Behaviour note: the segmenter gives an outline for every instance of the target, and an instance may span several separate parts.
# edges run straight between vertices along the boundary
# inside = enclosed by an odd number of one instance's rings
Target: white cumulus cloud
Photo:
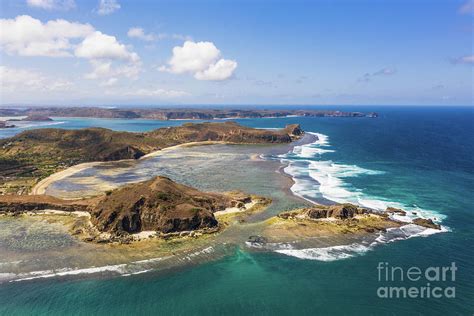
[[[27,6],[32,7],[50,10],[67,10],[72,9],[76,7],[75,1],[73,0],[27,0]]]
[[[231,77],[237,66],[237,61],[220,59],[221,53],[219,49],[211,42],[200,42],[186,41],[183,45],[174,47],[172,52],[173,54],[166,66],[159,67],[160,71],[165,71],[176,74],[188,73],[192,73],[197,80],[224,80]]]
[[[24,69],[5,67],[7,66],[0,66],[0,89],[2,93],[21,91],[61,91],[70,89],[73,84],[70,81],[62,79],[49,77],[35,71]]]
[[[70,40],[76,40],[81,39],[94,32],[92,25],[66,21],[62,19],[52,20],[44,23],[27,15],[18,16],[14,19],[0,19],[0,45],[8,54],[26,56],[36,56],[59,57],[72,56],[71,51],[73,47]]]
[[[141,71],[141,64],[140,62],[124,64],[114,66],[113,61],[105,59],[91,59],[90,63],[92,67],[92,71],[84,76],[87,79],[103,79],[112,78],[119,79],[116,77],[124,77],[132,79],[138,79],[138,76]],[[114,80],[113,83],[114,83],[118,80]]]
[[[112,13],[120,9],[121,7],[119,3],[115,0],[100,0],[99,3],[99,7],[97,11],[98,14],[101,15],[107,15]]]
[[[89,24],[71,22],[61,19],[49,21],[45,23],[26,15],[22,15],[12,19],[0,19],[0,48],[10,55],[51,57],[74,57],[87,59],[92,67],[92,72],[84,76],[89,79],[107,79],[121,77],[136,79],[141,71],[141,64],[140,57],[128,47],[118,41],[116,37],[99,32]]]
[[[233,72],[237,67],[237,61],[221,59],[214,64],[212,64],[206,69],[202,71],[195,73],[194,77],[199,80],[210,80],[217,81],[224,80],[232,76]]]
[[[105,59],[103,58],[128,60],[132,62],[135,62],[139,60],[139,58],[137,54],[133,52],[130,52],[124,44],[119,43],[115,37],[101,33],[100,31],[95,31],[94,33],[90,34],[76,47],[75,51],[75,55],[79,57],[91,59]]]
[[[174,98],[186,96],[190,95],[187,92],[179,90],[156,89],[146,89],[142,88],[134,91],[130,91],[123,94],[128,96],[149,97],[170,98]]]
[[[129,38],[137,38],[146,41],[152,41],[156,39],[156,37],[152,34],[146,34],[143,28],[137,27],[132,27],[134,28],[130,28],[127,34]]]

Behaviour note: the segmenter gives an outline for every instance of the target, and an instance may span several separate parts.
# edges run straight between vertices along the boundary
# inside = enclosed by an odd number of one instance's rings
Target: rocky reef
[[[414,224],[428,228],[440,230],[441,228],[442,227],[438,224],[434,223],[432,219],[415,218],[413,221]]]
[[[281,213],[277,216],[283,219],[299,218],[302,219],[321,219],[325,218],[348,219],[353,218],[357,215],[368,214],[370,210],[351,204],[337,204],[328,206],[321,205],[317,205],[313,207],[307,208],[286,212]]]
[[[400,227],[403,223],[390,219],[386,213],[379,213],[351,204],[335,204],[330,206],[321,205],[317,205],[310,207],[283,212],[276,216],[269,219],[265,222],[266,226],[263,231],[260,239],[270,242],[287,242],[310,239],[317,237],[356,236],[362,236],[366,234],[371,234],[383,231],[389,228]]]
[[[393,219],[392,214],[405,215],[406,211],[394,208],[387,208],[385,212],[380,212],[347,203],[346,204],[322,205],[317,205],[310,207],[283,212],[267,221],[267,225],[260,239],[272,242],[286,242],[294,240],[317,237],[322,237],[351,234],[352,235],[360,235],[384,231],[389,228],[399,227],[408,224],[404,222]],[[413,220],[413,224],[428,228],[438,229],[442,228],[430,219],[417,218]]]

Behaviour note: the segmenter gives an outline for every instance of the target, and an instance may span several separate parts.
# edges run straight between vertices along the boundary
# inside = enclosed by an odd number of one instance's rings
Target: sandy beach
[[[239,213],[247,211],[257,204],[257,201],[253,200],[250,202],[243,205],[245,206],[240,208],[238,207],[234,207],[226,208],[225,210],[214,212],[215,217],[216,216],[220,216],[228,214],[237,213]]]
[[[75,174],[83,170],[97,165],[102,162],[90,162],[88,163],[82,163],[71,167],[59,172],[55,173],[39,182],[33,188],[30,195],[40,195],[45,194],[47,187],[54,182],[65,178]]]
[[[46,193],[46,189],[53,183],[73,175],[84,170],[107,162],[98,161],[100,162],[91,162],[83,163],[70,167],[66,169],[53,174],[37,183],[33,188],[30,195],[42,195]],[[203,141],[201,142],[191,142],[168,147],[152,152],[139,158],[139,160],[145,159],[158,156],[170,151],[183,147],[201,146],[205,145],[226,144],[233,144],[229,142],[219,141]]]

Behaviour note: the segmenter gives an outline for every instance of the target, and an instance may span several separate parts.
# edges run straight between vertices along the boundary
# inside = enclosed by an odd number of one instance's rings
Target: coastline
[[[88,163],[83,163],[72,166],[64,170],[55,173],[46,178],[43,179],[36,184],[32,189],[29,195],[44,195],[48,186],[52,184],[53,182],[61,180],[67,177],[71,176],[88,168],[98,165],[103,162],[86,162]]]
[[[284,170],[289,166],[290,162],[284,162],[283,158],[279,157],[278,159],[280,164],[280,166],[277,171],[279,173],[286,178],[290,180],[292,184],[287,189],[288,193],[306,202],[316,205],[324,205],[324,203],[319,203],[318,201],[309,199],[302,196],[302,195],[298,194],[292,190],[293,185],[297,184],[293,176]],[[297,141],[293,143],[289,147],[287,151],[279,155],[282,155],[293,152],[294,148],[298,146],[310,145],[318,141],[318,136],[314,133],[306,132],[304,137]],[[308,135],[308,139],[306,141],[305,139]]]
[[[245,239],[254,234],[260,234],[265,232],[265,223],[255,222],[255,219],[267,218],[275,214],[267,212],[246,215],[245,211],[235,208],[231,208],[220,212],[216,212],[214,216],[220,216],[223,222],[227,227],[229,220],[233,223],[219,234],[206,234],[198,238],[188,235],[173,237],[169,241],[164,241],[160,238],[153,238],[155,234],[148,231],[142,232],[137,235],[137,244],[132,246],[128,245],[101,245],[89,246],[108,253],[108,259],[97,265],[99,270],[107,271],[106,266],[126,263],[133,266],[133,259],[150,260],[149,258],[158,258],[165,257],[172,253],[180,251],[181,247],[196,251],[198,246],[203,242],[209,247],[214,247],[220,243],[234,245],[245,244]],[[366,252],[373,247],[360,246],[362,239],[367,237],[375,241],[379,236],[382,244],[390,241],[384,241],[382,236],[370,232],[345,236],[338,230],[333,234],[322,236],[317,241],[312,238],[308,240],[287,241],[283,240],[282,243],[267,243],[261,250],[307,259],[320,260],[320,253],[332,249],[342,249],[343,256],[341,260],[358,254],[349,247],[353,244]],[[266,148],[265,152],[278,157],[278,154],[292,152],[295,147],[307,145],[317,141],[315,135],[309,134],[290,144],[278,145]],[[270,166],[274,167],[279,164],[278,173],[288,179],[281,187],[286,192],[293,197],[314,204],[319,204],[314,201],[309,201],[297,195],[290,188],[295,182],[292,176],[283,170],[289,165],[281,159],[261,159],[274,162]],[[128,255],[128,253],[120,256],[120,261],[113,257],[114,252],[132,247],[137,249],[143,247],[149,249],[158,245],[162,247],[166,245],[166,249],[161,250],[159,255],[152,251],[148,253]],[[161,149],[144,156],[139,159],[157,156],[177,148],[205,145],[230,144],[226,142],[191,142]],[[68,173],[73,174],[91,166],[105,162],[95,162],[77,165],[67,169],[56,177],[67,177]],[[67,275],[73,275],[82,273],[89,274],[87,268],[76,270]],[[155,270],[147,266],[147,269],[138,271],[124,271],[122,275],[148,270]],[[89,264],[97,261],[86,256],[83,260]],[[198,264],[193,256],[186,265]],[[50,218],[60,214],[52,213]],[[173,262],[181,267],[183,263]],[[291,244],[292,249],[287,249],[288,244]],[[52,178],[49,184],[58,179]],[[311,257],[314,253],[318,256]],[[66,263],[62,266],[69,267]],[[281,207],[278,211],[284,211]],[[252,244],[249,250],[254,248]],[[64,276],[60,274],[52,276]],[[354,239],[358,240],[354,244]],[[109,250],[114,247],[114,251]],[[241,215],[245,215],[242,219]]]
[[[44,195],[47,189],[52,183],[56,182],[80,172],[91,167],[97,166],[106,163],[110,163],[110,161],[97,161],[95,162],[91,162],[81,163],[70,167],[61,171],[59,171],[39,181],[32,189],[29,195]],[[222,144],[230,145],[238,143],[219,141],[204,141],[200,142],[193,142],[185,143],[163,148],[152,152],[143,156],[135,160],[143,160],[149,158],[158,156],[164,154],[168,151],[174,150],[180,148],[196,146],[200,146]],[[134,159],[123,159],[121,160],[117,160],[112,162],[134,161]]]

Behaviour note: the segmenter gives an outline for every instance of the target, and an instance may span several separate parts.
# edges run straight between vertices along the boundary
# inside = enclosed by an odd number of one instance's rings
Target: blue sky
[[[368,0],[322,1],[227,1],[23,0],[2,0],[0,14],[1,104],[135,105],[231,104],[340,105],[473,105],[473,19],[474,1]]]

